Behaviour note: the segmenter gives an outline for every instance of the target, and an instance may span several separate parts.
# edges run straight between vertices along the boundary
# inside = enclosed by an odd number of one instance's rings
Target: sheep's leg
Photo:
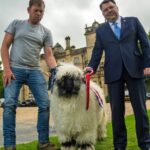
[[[86,144],[77,144],[77,150],[95,150],[95,148],[93,144],[89,143],[84,143]]]
[[[61,150],[77,150],[76,147],[76,141],[72,139],[72,140],[61,143]]]
[[[78,150],[95,150],[94,144],[96,143],[97,133],[95,129],[93,128],[92,128],[87,131],[79,134],[76,140],[76,142],[77,144],[76,143],[77,149]]]
[[[100,121],[97,129],[97,140],[100,140],[98,141],[102,140],[107,137],[106,124],[107,126],[107,118],[105,112],[102,113],[104,114],[100,117],[102,117],[101,122]]]

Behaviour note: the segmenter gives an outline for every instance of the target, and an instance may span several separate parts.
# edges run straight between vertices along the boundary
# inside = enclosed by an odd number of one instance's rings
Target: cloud
[[[73,45],[77,45],[77,47],[84,47],[85,45],[85,39],[84,35],[85,31],[85,25],[87,24],[91,25],[94,21],[96,19],[95,16],[95,11],[98,11],[97,16],[99,16],[100,11],[98,6],[96,10],[95,7],[96,6],[100,5],[99,4],[97,5],[97,1],[92,1],[88,0],[78,1],[79,0],[72,1],[68,0],[64,1],[56,0],[55,2],[51,1],[46,1],[47,9],[46,7],[45,17],[43,18],[48,18],[49,15],[49,21],[48,21],[45,19],[43,19],[43,22],[46,26],[51,28],[54,36],[54,42],[60,42],[65,48],[65,36],[70,36],[71,38],[71,44]],[[50,6],[49,8],[48,10],[48,6]],[[94,7],[94,11],[92,11],[93,9]]]
[[[141,0],[131,0],[133,1],[127,0],[126,1],[120,0],[122,1],[118,0],[118,2],[117,2],[120,7],[120,14],[123,16],[134,16],[138,17],[140,21],[144,27],[147,33],[150,29],[149,12],[150,1],[148,0],[143,1]]]
[[[99,4],[102,0],[98,1],[98,0],[57,0],[45,0],[46,8],[44,17],[42,21],[42,23],[52,31],[54,42],[55,43],[59,42],[64,48],[65,46],[65,37],[70,35],[71,39],[71,45],[75,45],[77,48],[86,46],[84,32],[85,34],[85,25],[91,26],[95,19],[97,21],[100,23],[104,22],[104,19],[99,8]],[[27,19],[28,17],[27,9],[28,5],[28,0],[6,0],[2,2],[1,1],[0,10],[0,18],[1,22],[0,29],[0,44],[2,40],[4,35],[4,31],[5,29],[12,20],[17,18],[22,19]],[[120,14],[123,16],[137,16],[143,25],[147,32],[150,30],[149,14],[149,10],[150,2],[149,0],[142,1],[144,0],[116,0],[117,3],[119,7]]]
[[[0,18],[1,22],[0,27],[0,42],[1,44],[3,39],[4,33],[4,31],[10,22],[15,19],[27,18],[26,8],[28,5],[27,1],[25,0],[6,0],[2,2],[1,1],[0,10],[0,15],[1,13]]]
[[[72,8],[70,9],[75,8],[79,8],[77,9],[82,10],[88,8],[92,2],[91,0],[80,0],[82,1],[76,0],[72,0],[74,1],[68,0],[64,0],[66,1],[61,0],[49,1],[48,0],[46,1],[45,2],[47,6],[46,7],[50,6],[51,7],[56,6],[54,7],[60,10],[61,8],[64,12],[65,9]]]

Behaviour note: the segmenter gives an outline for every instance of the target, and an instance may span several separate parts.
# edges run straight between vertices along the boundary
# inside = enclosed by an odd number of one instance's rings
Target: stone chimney
[[[70,37],[68,36],[65,38],[66,42],[66,49],[70,49]]]

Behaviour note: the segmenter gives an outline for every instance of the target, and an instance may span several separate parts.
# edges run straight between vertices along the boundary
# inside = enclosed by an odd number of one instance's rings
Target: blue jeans
[[[7,147],[16,145],[16,135],[15,131],[16,123],[16,111],[20,89],[21,88],[23,84],[27,84],[29,87],[35,98],[36,102],[38,106],[38,119],[37,123],[38,137],[40,143],[47,143],[49,140],[49,111],[49,99],[48,94],[46,81],[41,71],[39,70],[33,70],[16,68],[12,68],[12,70],[16,78],[15,80],[12,80],[11,84],[6,86],[4,92],[5,101],[4,102],[3,122],[4,147]]]

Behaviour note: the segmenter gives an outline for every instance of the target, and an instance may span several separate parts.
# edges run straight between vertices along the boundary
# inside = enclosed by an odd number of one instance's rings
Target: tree
[[[148,35],[149,41],[150,39],[150,32],[149,30]]]

